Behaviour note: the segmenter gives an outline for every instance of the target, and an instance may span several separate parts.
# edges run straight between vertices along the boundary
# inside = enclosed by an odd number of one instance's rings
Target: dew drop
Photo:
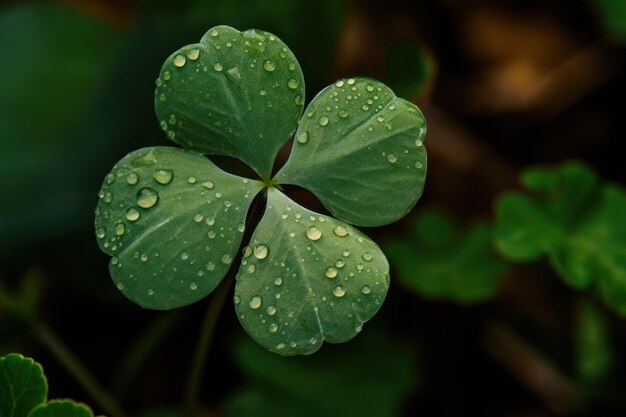
[[[310,226],[306,231],[306,235],[310,240],[315,241],[319,240],[322,236],[322,232],[314,226]]]
[[[373,256],[369,253],[365,252],[362,256],[363,259],[367,261],[371,261],[373,258]]]
[[[236,294],[233,298],[233,300],[235,304],[239,304],[240,302],[241,301],[239,296],[237,295]]]
[[[266,310],[267,314],[271,316],[275,315],[277,310],[276,311],[276,307],[272,306],[268,306]]]
[[[245,230],[245,224],[243,223],[239,223],[237,226],[237,230],[241,233],[243,233]]]
[[[263,68],[267,71],[269,72],[273,72],[275,69],[276,68],[274,62],[270,60],[266,60],[263,64]]]
[[[278,325],[275,323],[273,323],[269,325],[269,332],[274,333],[278,330]]]
[[[287,84],[290,89],[295,89],[297,88],[299,84],[298,81],[292,78],[288,80]]]
[[[335,83],[336,88],[337,87],[340,88],[344,86],[344,81],[342,80],[340,80]]]
[[[190,287],[191,290],[196,290],[198,286],[197,285],[195,282],[191,282],[189,287]]]
[[[387,158],[390,163],[396,163],[397,161],[397,157],[395,155],[391,154],[387,156]]]
[[[101,239],[105,237],[106,233],[105,229],[103,228],[98,228],[96,232],[96,236]]]
[[[415,164],[415,168],[419,169],[423,168],[423,164],[419,161],[416,161]]]
[[[372,92],[374,89],[375,88],[371,85],[367,85],[366,89],[368,90],[366,91]]]
[[[139,177],[136,173],[131,173],[127,175],[126,180],[129,185],[134,185],[138,183]]]
[[[194,220],[196,222],[201,222],[203,219],[203,215],[199,213],[197,213],[196,215],[195,213]]]
[[[219,31],[215,29],[213,29],[210,31],[210,35],[213,37],[217,37],[219,35]]]
[[[215,184],[211,181],[206,181],[202,183],[202,185],[203,187],[210,190],[214,188]]]
[[[349,250],[345,250],[342,252],[342,256],[347,257],[349,257],[351,253],[350,252]]]
[[[329,122],[329,118],[326,116],[321,116],[318,122],[321,126],[327,126]]]
[[[346,227],[339,225],[337,225],[333,230],[334,234],[339,237],[345,237],[348,233],[348,231]]]
[[[268,256],[269,250],[269,248],[265,245],[263,244],[259,244],[261,245],[256,246],[254,250],[254,254],[256,258],[260,259],[264,259]]]
[[[232,259],[230,255],[228,254],[223,254],[223,256],[221,258],[221,262],[225,264],[230,264],[232,261]]]
[[[328,267],[325,272],[325,276],[330,279],[332,279],[336,277],[337,275],[337,270],[333,267]]]
[[[165,71],[163,77],[164,81],[165,79],[166,81],[171,79],[171,73],[169,71]]]
[[[188,183],[191,184],[192,184],[196,183],[197,179],[195,177],[191,176],[188,179]]]
[[[341,297],[343,297],[346,293],[345,289],[341,286],[338,286],[333,289],[333,295],[340,298]]]
[[[423,141],[419,139],[418,138],[415,142],[416,147],[419,147],[423,145]]]
[[[178,54],[174,59],[173,62],[175,66],[180,68],[184,66],[186,62],[186,58],[182,55]]]
[[[298,133],[297,137],[297,141],[302,144],[304,144],[308,142],[309,138],[309,136],[307,132],[305,131]]]
[[[206,265],[206,269],[210,271],[214,270],[215,268],[215,263],[213,262],[208,262]]]
[[[189,257],[188,253],[184,252],[180,255],[181,260],[187,260]]]
[[[173,175],[172,171],[160,169],[154,172],[153,175],[154,178],[159,184],[166,185],[170,183],[173,177]]]
[[[223,70],[223,65],[219,63],[215,63],[213,67],[215,71],[220,72]]]
[[[251,298],[249,302],[249,306],[253,309],[257,309],[261,307],[262,303],[262,301],[261,297],[257,296],[255,296]]]
[[[115,227],[115,234],[119,236],[125,235],[124,234],[126,229],[124,224],[122,222]]]
[[[241,75],[239,71],[238,67],[234,67],[226,71],[227,78],[236,85],[239,85],[241,81]]]
[[[137,194],[137,203],[140,207],[145,208],[150,208],[154,206],[157,202],[159,197],[158,193],[152,188],[142,188]]]
[[[348,117],[349,113],[347,110],[343,109],[341,109],[338,114],[339,114],[340,117],[345,119],[346,118]]]
[[[283,279],[281,277],[277,277],[274,281],[274,284],[278,286],[279,286],[283,283]]]
[[[343,268],[345,266],[345,262],[343,260],[339,259],[335,262],[335,266],[338,268]]]
[[[198,49],[192,49],[187,52],[187,56],[190,60],[194,61],[198,59],[200,52],[200,50]]]
[[[364,287],[363,285],[361,292],[366,295],[370,294],[371,292],[371,288],[369,286],[365,285]]]

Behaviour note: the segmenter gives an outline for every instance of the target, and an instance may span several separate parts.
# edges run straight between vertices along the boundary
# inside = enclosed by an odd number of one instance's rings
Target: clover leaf
[[[626,194],[623,189],[611,184],[602,184],[596,174],[586,165],[576,162],[572,162],[555,169],[536,168],[528,170],[522,175],[522,182],[530,191],[526,193],[510,193],[500,197],[496,207],[498,217],[495,234],[495,244],[500,253],[511,260],[529,262],[546,255],[555,270],[564,281],[572,287],[582,289],[597,285],[605,301],[622,314],[626,314],[626,246],[623,241],[626,234],[626,221],[623,214],[626,210]]]
[[[48,385],[42,366],[30,358],[14,353],[0,358],[0,416],[5,417],[93,417],[93,413],[86,405],[70,400],[57,400],[47,401]]]
[[[497,257],[492,248],[492,228],[486,224],[478,223],[463,231],[459,230],[448,216],[438,211],[433,210],[421,214],[416,221],[413,234],[410,239],[399,239],[389,242],[385,247],[393,264],[397,269],[399,279],[409,287],[424,296],[439,299],[445,299],[465,303],[480,302],[496,294],[501,276],[505,268],[505,263]]]
[[[414,206],[422,192],[426,171],[426,152],[423,145],[426,128],[424,117],[414,104],[399,98],[380,82],[360,77],[340,80],[323,90],[310,104],[303,116],[304,80],[298,62],[284,43],[271,33],[255,30],[240,32],[224,25],[210,29],[199,43],[183,47],[166,59],[156,83],[155,110],[167,137],[190,150],[162,147],[145,148],[128,154],[106,176],[100,192],[95,223],[97,240],[102,250],[111,256],[110,270],[113,281],[126,297],[145,308],[170,309],[190,304],[208,295],[226,275],[242,243],[248,209],[258,193],[267,200],[266,209],[243,252],[235,293],[235,307],[243,327],[262,346],[281,355],[311,354],[325,342],[337,343],[352,339],[381,306],[389,286],[388,261],[375,243],[350,225],[383,225],[401,218]],[[338,219],[309,211],[283,195],[281,184],[295,184],[310,189]],[[232,175],[215,166],[205,155],[229,155],[249,164],[260,177],[260,181]],[[296,132],[291,157],[274,178],[270,177],[277,152]]]

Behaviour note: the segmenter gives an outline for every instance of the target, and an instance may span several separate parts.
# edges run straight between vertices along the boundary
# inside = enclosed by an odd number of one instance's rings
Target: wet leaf
[[[449,217],[438,211],[431,211],[421,214],[417,219],[414,234],[408,239],[396,239],[385,245],[385,249],[402,282],[419,294],[428,297],[467,303],[482,301],[495,295],[500,278],[506,267],[505,263],[497,257],[492,248],[492,228],[485,224],[475,224],[465,231],[455,226]]]
[[[45,404],[42,404],[38,406],[30,413],[28,417],[93,417],[93,414],[90,408],[84,404],[69,400],[52,400]]]
[[[312,191],[332,213],[340,219],[353,224],[365,226],[379,226],[393,222],[407,214],[421,196],[426,174],[426,152],[423,143],[426,132],[426,123],[422,114],[415,105],[396,96],[388,87],[377,81],[364,78],[340,80],[321,91],[308,106],[298,128],[291,156],[276,177],[280,183],[300,185]]]
[[[238,158],[250,165],[263,179],[269,179],[276,154],[292,135],[302,112],[304,101],[304,80],[298,61],[282,41],[270,33],[252,29],[242,32],[227,26],[216,26],[208,31],[199,43],[186,46],[175,52],[165,61],[160,74],[155,93],[155,107],[158,119],[169,138],[187,148],[211,154],[228,155]],[[173,116],[177,122],[170,123]]]
[[[626,193],[620,188],[613,185],[601,184],[594,172],[583,164],[572,162],[555,169],[530,169],[523,175],[523,183],[530,191],[526,193],[513,193],[505,195],[498,200],[496,209],[498,218],[494,240],[499,251],[508,258],[519,261],[532,261],[546,254],[555,270],[565,282],[576,288],[587,288],[593,285],[598,286],[605,301],[622,314],[626,314],[626,244],[624,240],[626,233],[626,218],[622,215],[626,210]]]
[[[259,415],[259,410],[271,410],[274,417],[300,416],[305,417],[327,416],[340,417],[362,416],[375,417],[400,416],[403,402],[416,384],[416,367],[414,358],[409,348],[375,327],[349,344],[329,347],[312,357],[282,358],[268,353],[246,340],[238,344],[235,354],[240,367],[249,380],[248,385],[233,397],[226,409],[226,417],[250,417]]]
[[[48,388],[42,367],[31,359],[26,358],[19,354],[10,354],[0,358],[0,416],[19,417],[27,417],[32,409],[46,400]]]
[[[218,285],[228,270],[241,242],[248,209],[255,195],[261,188],[258,182],[228,174],[216,167],[210,160],[199,154],[174,148],[154,147],[137,150],[123,158],[106,177],[99,195],[100,199],[96,212],[96,236],[102,250],[112,256],[110,270],[113,281],[124,295],[141,306],[156,309],[171,309],[192,303],[206,296]]]
[[[267,209],[251,239],[250,246],[244,250],[244,259],[238,274],[235,295],[235,305],[240,321],[245,329],[257,342],[271,351],[283,355],[309,354],[318,350],[324,341],[338,343],[352,339],[362,328],[363,324],[377,312],[385,297],[389,283],[387,260],[376,244],[356,229],[331,217],[319,215],[300,206],[275,189],[269,189]]]

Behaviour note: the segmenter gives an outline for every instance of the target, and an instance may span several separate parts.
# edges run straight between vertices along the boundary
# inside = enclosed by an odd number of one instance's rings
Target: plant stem
[[[126,413],[122,409],[115,399],[106,389],[102,387],[91,373],[54,331],[43,323],[32,323],[34,333],[41,343],[47,347],[50,351],[68,371],[81,385],[85,390],[109,417],[125,417]]]
[[[210,301],[203,319],[202,325],[189,372],[188,382],[185,397],[183,412],[183,417],[194,417],[197,405],[197,399],[203,373],[206,364],[209,351],[215,332],[219,317],[231,288],[234,281],[234,275],[230,273],[227,278],[222,281],[215,291]]]

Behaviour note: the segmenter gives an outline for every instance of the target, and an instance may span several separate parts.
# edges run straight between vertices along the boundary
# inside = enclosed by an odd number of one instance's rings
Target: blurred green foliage
[[[432,80],[435,70],[433,61],[430,57],[418,43],[410,40],[405,40],[392,45],[387,51],[385,64],[388,85],[398,96],[406,99],[410,99],[422,96]]]
[[[235,359],[248,380],[247,385],[231,399],[226,410],[226,417],[255,417],[261,415],[259,410],[270,410],[273,417],[289,417],[293,416],[308,417],[328,416],[339,417],[364,416],[373,417],[391,417],[401,415],[403,401],[414,388],[417,381],[415,360],[408,346],[398,341],[396,336],[392,336],[373,326],[369,331],[357,337],[349,344],[328,346],[313,356],[286,358],[275,355],[254,344],[250,339],[241,339],[235,349]]]
[[[614,368],[615,362],[615,353],[613,349],[609,325],[601,311],[591,303],[586,301],[583,301],[578,304],[576,319],[577,317],[577,325],[575,329],[576,363],[577,378],[586,384],[591,385],[607,377]]]
[[[492,227],[483,223],[477,223],[465,230],[455,225],[451,218],[440,211],[431,210],[419,214],[412,229],[412,234],[407,238],[401,238],[388,242],[384,247],[395,268],[398,278],[407,286],[422,296],[439,299],[444,299],[464,303],[478,302],[494,296],[497,291],[499,280],[505,269],[505,263],[497,257],[492,248]]]
[[[592,0],[609,36],[620,42],[626,42],[626,2],[622,0]]]
[[[571,162],[554,169],[534,168],[524,171],[521,181],[528,191],[511,193],[501,196],[496,204],[497,220],[495,236],[495,244],[502,255],[513,261],[534,261],[546,254],[554,269],[565,282],[575,288],[587,288],[597,285],[604,300],[621,314],[626,314],[626,219],[626,192],[616,185],[602,183],[595,172],[585,165],[577,162]]]

